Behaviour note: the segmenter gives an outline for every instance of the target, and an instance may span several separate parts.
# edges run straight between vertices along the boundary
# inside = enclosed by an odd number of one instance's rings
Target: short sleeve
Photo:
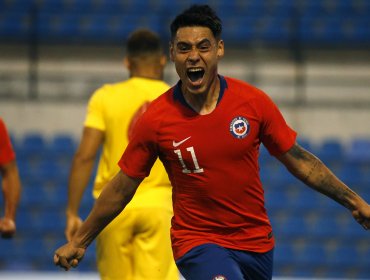
[[[144,178],[148,176],[152,167],[158,156],[156,124],[155,123],[148,112],[145,112],[138,120],[133,129],[132,133],[132,137],[120,160],[118,164],[123,172],[127,175],[134,178]]]
[[[263,112],[262,119],[261,140],[271,155],[276,156],[280,155],[288,151],[294,144],[296,140],[297,134],[286,122],[283,116],[278,107],[274,103],[266,94],[263,99],[263,103],[261,107]]]
[[[6,127],[2,120],[0,118],[0,165],[3,165],[12,161],[15,159],[15,153],[12,147],[12,146],[8,132]]]
[[[100,130],[105,131],[106,127],[104,119],[104,108],[103,104],[104,100],[105,88],[103,87],[94,92],[88,103],[87,110],[87,112],[84,124],[85,126],[95,128]]]

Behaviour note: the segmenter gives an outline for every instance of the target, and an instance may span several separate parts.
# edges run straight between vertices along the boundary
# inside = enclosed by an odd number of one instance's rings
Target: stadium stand
[[[47,0],[43,1],[31,0],[9,0],[0,2],[0,33],[2,40],[28,41],[33,36],[47,43],[82,43],[117,43],[131,31],[133,26],[149,26],[160,33],[164,38],[168,38],[168,24],[174,13],[197,1],[179,1],[163,0],[159,1],[147,0],[133,1],[65,0]],[[238,0],[224,1],[211,1],[211,3],[224,20],[225,35],[228,42],[239,44],[247,40],[252,42],[256,41],[274,45],[288,44],[293,40],[300,40],[303,44],[312,45],[338,45],[357,44],[361,45],[370,43],[370,1],[354,1],[346,0],[330,1],[310,0],[292,1],[287,0],[281,1],[272,0],[260,1],[256,0],[242,1]],[[151,11],[149,15],[142,11]]]
[[[28,133],[21,139],[16,139],[13,135],[13,141],[17,156],[17,160],[22,180],[23,188],[19,209],[17,215],[17,236],[10,240],[0,240],[0,271],[54,271],[55,267],[50,258],[54,250],[60,245],[65,243],[64,233],[65,223],[65,209],[67,197],[67,177],[76,144],[75,140],[69,135],[55,135],[50,140],[38,133]],[[94,251],[93,247],[87,254],[84,261],[78,271],[96,271]],[[86,218],[86,213],[91,209],[93,201],[88,192],[82,202],[82,216]]]

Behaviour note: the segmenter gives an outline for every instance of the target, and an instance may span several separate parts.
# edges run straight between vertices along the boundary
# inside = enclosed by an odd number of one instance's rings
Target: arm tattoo
[[[297,145],[294,145],[289,151],[290,155],[294,157],[295,159],[300,160],[307,160],[308,158],[307,154],[304,149]]]
[[[302,180],[302,181],[306,183],[311,176],[314,171],[317,167],[319,163],[318,161],[314,161],[313,164],[309,170],[306,175]]]
[[[301,179],[304,183],[308,183],[308,179],[310,178],[314,171],[318,166],[320,162],[312,155],[304,150],[303,148],[295,144],[289,152],[292,157],[299,161],[304,161],[308,163],[310,167],[308,171],[304,175],[303,173]]]
[[[305,162],[309,169],[299,176],[302,181],[314,189],[330,197],[339,203],[343,205],[348,208],[350,208],[349,198],[357,194],[354,192],[340,181],[320,160],[310,153],[306,151],[298,145],[294,145],[289,152],[290,156],[299,161]]]

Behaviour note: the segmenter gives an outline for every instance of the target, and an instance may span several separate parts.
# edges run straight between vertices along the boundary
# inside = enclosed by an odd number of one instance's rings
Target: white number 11
[[[183,169],[182,168],[182,172],[187,174],[190,173],[200,173],[204,172],[203,168],[200,168],[195,154],[194,147],[188,147],[186,150],[191,153],[191,154],[193,161],[195,170],[189,170],[185,164],[183,159],[182,157],[181,150],[179,149],[173,151],[178,155],[178,158]]]

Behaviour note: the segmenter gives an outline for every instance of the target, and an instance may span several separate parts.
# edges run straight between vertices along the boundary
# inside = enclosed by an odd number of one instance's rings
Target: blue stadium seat
[[[58,135],[54,135],[51,141],[50,145],[50,149],[56,151],[63,153],[74,153],[76,146],[75,140],[72,135],[68,134],[56,134]]]
[[[260,174],[261,180],[264,185],[269,188],[275,188],[284,191],[288,186],[295,185],[299,182],[292,174],[288,172],[285,166],[281,163],[277,161],[277,159],[271,156],[269,160],[268,158],[263,164],[261,161]]]
[[[327,261],[327,255],[325,247],[321,244],[315,243],[310,243],[312,244],[308,244],[301,249],[299,253],[294,256],[295,260],[299,265],[300,266],[305,266],[308,270],[309,271],[310,269],[312,274],[312,271],[315,267],[320,266]]]
[[[122,29],[131,33],[137,26],[149,28],[154,31],[159,32],[161,32],[163,27],[162,28],[163,21],[161,16],[159,15],[154,14],[148,15],[150,16],[140,13],[137,14],[131,14],[127,15],[124,17],[118,15],[118,17],[116,17],[120,19],[120,23],[119,27]],[[129,27],[124,27],[127,26]],[[166,30],[167,32],[167,27]]]
[[[119,30],[121,22],[119,17],[118,22],[117,20],[116,14],[99,14],[101,13],[96,14],[92,13],[93,14],[85,14],[80,23],[78,27],[79,32],[84,40],[89,41],[111,41],[115,38],[119,38]],[[130,26],[131,23],[129,23],[125,26]]]
[[[368,138],[356,138],[351,141],[351,144],[346,156],[349,162],[366,163],[370,163],[370,139]]]
[[[273,189],[268,186],[266,186],[265,189],[265,199],[266,207],[272,211],[283,209],[286,205],[287,194],[286,193],[284,190],[274,189]]]
[[[35,153],[41,153],[45,151],[47,146],[46,139],[39,133],[29,133],[24,135],[22,140],[21,147],[23,151],[25,151]]]
[[[344,146],[340,140],[335,138],[329,138],[331,139],[326,139],[321,142],[319,146],[316,150],[315,153],[323,162],[328,164],[332,164],[336,162],[340,162],[342,159],[344,154],[344,150],[345,150]]]
[[[22,233],[17,229],[16,236],[11,239],[0,239],[0,258],[1,270],[2,272],[7,271],[19,271],[26,270],[30,271],[34,269],[33,265],[31,264],[29,259],[25,256],[25,248],[27,241],[22,237]]]
[[[35,207],[39,207],[46,203],[47,203],[46,197],[46,193],[44,191],[42,187],[43,181],[42,183],[42,179],[38,179],[40,180],[35,180],[30,183],[30,181],[24,182],[22,182],[23,184],[21,199],[20,205],[21,207],[25,207],[25,209]]]
[[[339,44],[343,44],[343,37],[340,28],[343,18],[341,16],[323,17],[316,16],[306,16],[302,18],[300,30],[300,37],[303,43],[311,45]]]
[[[31,0],[27,1],[23,0],[13,0],[9,1],[0,1],[0,14],[1,12],[8,13],[20,13],[29,12],[32,7],[37,4],[37,1],[35,0]]]
[[[8,13],[4,13],[0,12],[0,35],[1,41],[6,40],[27,40],[29,35],[30,27],[30,23],[29,16],[27,12],[18,12],[16,13],[12,12]]]
[[[346,5],[347,4],[346,8],[348,13],[354,16],[352,17],[354,18],[360,16],[368,16],[370,13],[370,2],[365,0],[355,1],[342,0],[343,3],[344,1]]]
[[[228,19],[224,24],[224,30],[227,30],[223,36],[224,40],[227,42],[234,43],[237,41],[250,42],[254,40],[255,38],[255,32],[254,27],[255,19],[254,17],[242,16],[235,15],[235,16],[228,18]]]
[[[337,235],[338,232],[340,232],[341,228],[340,224],[333,215],[334,214],[330,213],[325,214],[324,211],[321,211],[322,215],[316,220],[311,228],[311,230],[308,234],[314,235],[314,236],[322,238],[332,238],[332,237]]]
[[[293,242],[278,242],[275,247],[274,252],[274,262],[276,267],[283,266],[287,264],[292,264],[292,262],[296,253]]]
[[[0,261],[8,259],[16,259],[17,257],[21,252],[19,249],[19,244],[23,245],[23,241],[22,243],[19,239],[12,238],[10,239],[0,239],[0,249],[1,247],[0,254]]]
[[[369,32],[370,25],[370,19],[368,15],[366,16],[358,16],[354,17],[352,16],[348,16],[343,19],[338,27],[341,33],[342,40],[348,44],[357,45],[355,44],[370,43],[370,37],[369,39],[370,31]]]
[[[37,160],[33,160],[19,161],[19,168],[22,181],[25,185],[41,185],[47,183],[56,183],[65,182],[68,178],[68,173],[69,169],[65,167],[61,168],[52,158],[49,157],[51,156],[47,151],[38,156]]]
[[[289,193],[286,196],[285,205],[290,209],[304,213],[308,213],[314,209],[317,209],[326,205],[327,200],[326,196],[325,198],[320,194],[296,179],[297,183],[289,188],[289,189],[285,191]]]
[[[34,237],[29,239],[25,242],[24,247],[24,252],[23,257],[31,259],[38,259],[43,258],[48,255],[50,256],[51,255],[53,251],[52,252],[51,248],[47,248],[46,243],[45,245],[44,240],[42,237],[37,238],[36,236],[32,236]]]
[[[276,235],[281,237],[288,238],[299,236],[304,236],[310,229],[310,227],[305,219],[299,216],[290,216],[286,221],[279,224],[275,224],[275,226],[274,231]]]
[[[82,16],[76,13],[57,13],[59,14],[51,13],[42,13],[39,15],[38,26],[38,36],[41,42],[53,42],[60,43],[73,42],[81,40],[80,38],[79,27]]]
[[[363,172],[360,165],[358,164],[352,164],[346,163],[348,164],[343,164],[342,169],[338,170],[336,174],[341,180],[349,186],[353,187],[357,186],[361,186],[369,183],[369,182],[365,180],[365,172]]]
[[[67,203],[68,190],[66,181],[61,181],[63,182],[55,182],[54,184],[50,185],[44,185],[43,190],[45,197],[48,201],[48,205],[56,209],[60,209],[65,208],[65,207]]]
[[[67,12],[73,7],[74,2],[79,2],[77,1],[76,1],[56,0],[49,0],[45,1],[40,1],[39,7],[39,11],[42,12],[54,13]],[[89,1],[87,2],[91,2],[93,1]]]
[[[338,246],[338,248],[333,252],[332,252],[328,259],[329,262],[333,265],[345,267],[355,267],[359,264],[360,256],[358,251],[356,247],[354,246],[347,245],[343,244],[344,245]]]
[[[36,133],[28,134],[23,137],[19,142],[17,150],[17,161],[22,181],[25,180],[25,181],[32,180],[36,175],[35,170],[37,170],[39,166],[44,159],[45,155],[47,152],[47,143],[41,134]]]
[[[66,219],[65,216],[65,212],[63,208],[59,209],[47,211],[43,212],[39,217],[39,222],[38,226],[43,230],[49,234],[52,233],[59,234],[63,235],[63,234],[65,227],[65,223]]]

